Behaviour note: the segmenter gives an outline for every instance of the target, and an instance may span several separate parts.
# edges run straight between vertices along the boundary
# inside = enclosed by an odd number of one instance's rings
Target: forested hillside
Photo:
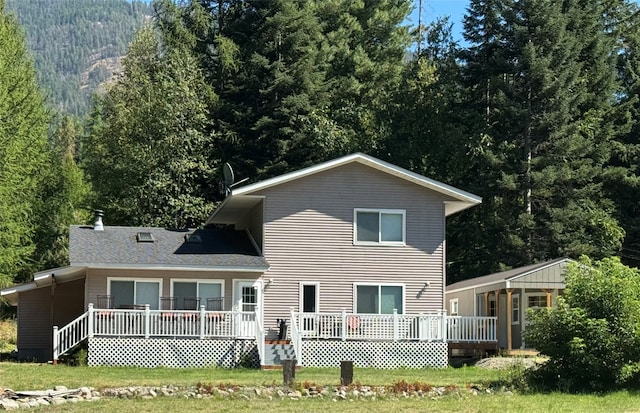
[[[50,167],[35,187],[42,188],[22,206],[10,196],[15,190],[0,191],[0,213],[6,208],[35,212],[40,221],[30,219],[24,236],[31,246],[20,260],[8,257],[2,270],[2,256],[15,250],[0,250],[0,269],[8,279],[38,268],[64,264],[65,231],[70,223],[78,223],[93,206],[105,209],[109,225],[199,226],[224,195],[219,189],[221,163],[230,162],[240,178],[263,179],[359,150],[483,197],[483,204],[449,218],[447,225],[448,282],[562,256],[575,257],[586,254],[596,259],[619,254],[631,265],[640,264],[640,76],[640,14],[636,2],[625,0],[581,0],[558,2],[543,0],[472,0],[464,24],[465,46],[454,43],[446,19],[424,28],[421,47],[415,48],[416,32],[403,25],[412,5],[411,0],[156,0],[152,24],[137,33],[123,61],[122,75],[97,98],[82,126],[68,118],[54,122],[46,160],[32,159]],[[70,16],[87,4],[99,7],[112,2],[74,0],[30,2],[12,0],[12,4],[36,4],[44,19],[44,5],[68,4]],[[16,77],[31,73],[26,57],[17,67],[0,66],[0,91]],[[71,36],[98,45],[104,16],[94,20],[81,13],[86,22],[86,34]],[[11,131],[14,115],[0,112],[0,139],[24,139]],[[149,11],[141,3],[123,3],[132,23]],[[94,63],[124,40],[106,39],[95,52]],[[4,33],[13,43],[0,39],[0,53],[10,45],[20,48],[20,34]],[[8,224],[13,219],[21,223],[26,214],[14,214],[0,226],[0,234],[14,234]],[[63,57],[73,49],[70,39],[55,43]],[[9,96],[0,102],[19,102],[20,96]],[[29,88],[36,107],[39,91]],[[70,17],[52,18],[63,26]],[[407,60],[407,50],[421,50]],[[34,167],[26,159],[20,170]],[[59,83],[69,80],[59,73]]]
[[[121,58],[126,54],[128,45],[137,29],[150,18],[152,13],[149,5],[142,1],[110,0],[41,0],[35,1],[7,0],[7,9],[15,13],[26,34],[28,47],[33,52],[38,78],[44,89],[48,99],[58,112],[76,115],[84,115],[89,111],[92,94],[98,89],[99,85],[114,76],[121,69]]]

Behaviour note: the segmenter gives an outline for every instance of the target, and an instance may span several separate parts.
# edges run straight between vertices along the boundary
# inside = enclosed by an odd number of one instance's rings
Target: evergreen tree
[[[50,156],[49,167],[44,169],[44,176],[43,183],[39,192],[39,220],[36,232],[37,245],[34,256],[35,271],[40,269],[53,268],[68,265],[68,247],[69,225],[87,222],[91,216],[90,204],[91,190],[90,186],[86,180],[83,172],[77,164],[78,154],[78,146],[82,133],[82,129],[80,123],[69,116],[62,116],[54,125],[50,141]]]
[[[475,150],[483,155],[477,166],[483,181],[478,188],[469,188],[484,197],[484,204],[455,223],[463,227],[471,222],[481,222],[485,234],[474,241],[478,257],[470,258],[468,250],[469,236],[453,240],[453,251],[468,251],[460,255],[477,265],[481,273],[499,269],[501,265],[516,266],[550,258],[588,254],[598,257],[609,255],[619,248],[624,232],[613,216],[613,205],[605,195],[602,186],[605,168],[610,157],[611,143],[617,132],[612,121],[612,102],[616,91],[615,74],[616,41],[607,32],[604,16],[606,6],[603,2],[580,1],[565,2],[479,0],[472,1],[465,24],[466,36],[472,45],[464,56],[466,83],[476,114],[484,118],[475,131]]]
[[[26,49],[23,35],[15,19],[7,13],[4,0],[0,0],[0,145],[3,149],[0,153],[0,285],[6,286],[15,280],[24,282],[30,275],[25,264],[30,264],[30,259],[36,245],[33,238],[37,220],[37,201],[42,175],[42,170],[47,164],[47,130],[49,117],[44,107],[42,95],[36,80],[32,61]]]
[[[215,140],[210,128],[209,109],[216,97],[204,81],[201,69],[188,48],[173,47],[160,41],[153,27],[147,27],[139,33],[123,63],[124,74],[97,103],[88,126],[89,134],[85,143],[83,165],[88,172],[97,194],[97,205],[105,210],[110,224],[165,226],[175,228],[200,226],[211,212],[218,188],[215,172],[219,164],[215,156]]]

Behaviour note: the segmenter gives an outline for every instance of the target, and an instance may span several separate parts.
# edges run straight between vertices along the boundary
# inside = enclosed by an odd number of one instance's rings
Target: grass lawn
[[[467,392],[453,393],[442,397],[426,398],[406,398],[394,396],[387,396],[373,400],[343,400],[304,398],[300,400],[256,398],[252,399],[228,398],[191,399],[175,397],[159,397],[152,399],[103,399],[97,402],[85,402],[31,410],[35,411],[68,412],[107,412],[134,413],[168,411],[191,412],[205,411],[234,412],[273,411],[280,413],[299,412],[324,412],[328,411],[353,412],[369,411],[382,412],[626,412],[640,412],[640,397],[627,392],[617,392],[601,396],[597,395],[538,394],[524,395],[499,392],[474,396]],[[40,390],[59,385],[70,387],[90,386],[96,388],[138,386],[159,386],[171,384],[179,386],[192,386],[198,383],[246,385],[244,386],[277,385],[282,384],[282,371],[207,369],[153,369],[106,367],[77,367],[22,363],[0,363],[0,388],[10,388],[16,390]],[[467,367],[459,369],[425,370],[388,370],[354,369],[354,380],[364,385],[391,385],[400,381],[429,383],[435,386],[454,386],[463,387],[470,383],[486,383],[505,378],[506,372],[482,369],[475,367]],[[324,386],[336,386],[339,382],[339,369],[319,369],[305,368],[296,372],[296,383],[306,382]]]

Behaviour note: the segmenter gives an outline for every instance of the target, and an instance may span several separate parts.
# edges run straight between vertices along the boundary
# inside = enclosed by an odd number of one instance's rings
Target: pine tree
[[[483,154],[480,170],[485,183],[471,190],[484,197],[484,205],[457,223],[464,225],[472,221],[481,222],[486,233],[483,238],[475,240],[477,249],[485,257],[469,260],[485,267],[516,266],[550,258],[588,254],[598,257],[609,255],[619,248],[624,232],[613,216],[612,202],[605,196],[602,186],[606,165],[610,156],[611,144],[617,133],[611,119],[613,98],[616,91],[615,76],[615,39],[608,35],[603,17],[604,5],[599,2],[578,1],[554,2],[540,1],[472,1],[465,25],[467,39],[473,43],[466,55],[466,82],[476,113],[485,119],[475,131],[477,151]]]

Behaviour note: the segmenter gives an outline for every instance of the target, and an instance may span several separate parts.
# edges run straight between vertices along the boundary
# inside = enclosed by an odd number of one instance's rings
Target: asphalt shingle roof
[[[170,230],[150,227],[133,227],[105,226],[103,231],[96,231],[90,226],[71,226],[69,252],[71,265],[131,265],[140,266],[146,265],[155,266],[159,265],[201,267],[220,267],[267,268],[269,264],[258,252],[245,232],[227,229]],[[150,232],[155,242],[137,242],[138,232]],[[184,242],[186,234],[197,234],[203,242],[199,243]]]

